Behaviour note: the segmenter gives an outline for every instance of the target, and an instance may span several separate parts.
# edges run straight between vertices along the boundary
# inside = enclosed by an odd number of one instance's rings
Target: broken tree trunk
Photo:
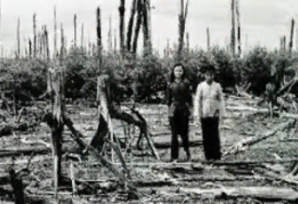
[[[250,187],[236,187],[238,188],[220,186],[220,188],[207,189],[181,188],[178,189],[179,192],[187,193],[188,194],[193,193],[197,195],[201,195],[210,194],[215,198],[219,198],[225,195],[225,197],[231,198],[244,197],[249,197],[258,199],[262,200],[281,201],[281,200],[286,201],[284,200],[291,201],[297,201],[298,199],[298,193],[294,190],[290,188],[286,188],[266,187],[256,187],[258,186]]]
[[[51,105],[51,112],[45,114],[44,118],[51,130],[51,136],[53,160],[53,171],[54,185],[56,196],[56,201],[58,198],[58,188],[62,179],[61,161],[62,157],[62,136],[64,125],[62,120],[62,116],[65,109],[64,90],[64,80],[63,69],[59,65],[57,60],[53,65],[52,70],[48,70],[49,74],[48,81],[49,79],[48,85],[48,89],[51,95],[50,103]]]
[[[235,154],[246,149],[248,147],[256,143],[273,136],[277,133],[275,132],[281,131],[288,127],[289,125],[293,125],[294,121],[292,120],[290,120],[286,122],[279,125],[274,129],[265,133],[264,135],[260,136],[255,136],[247,138],[239,142],[235,145],[229,148],[224,154],[224,156],[230,155],[231,154]]]
[[[91,141],[91,146],[102,148],[103,146],[104,139],[106,135],[107,131],[113,131],[112,123],[111,122],[111,118],[122,120],[129,124],[133,124],[140,128],[140,135],[138,141],[138,147],[140,147],[140,141],[143,136],[145,136],[149,145],[149,146],[153,153],[155,157],[159,160],[159,156],[157,151],[153,143],[152,139],[150,135],[150,130],[148,125],[145,120],[139,112],[135,110],[131,110],[132,114],[127,113],[123,111],[113,103],[112,96],[110,92],[110,77],[106,75],[98,76],[98,103],[100,104],[99,108],[101,113],[100,122],[96,133]],[[104,128],[103,125],[107,125]],[[106,121],[106,124],[103,122]]]

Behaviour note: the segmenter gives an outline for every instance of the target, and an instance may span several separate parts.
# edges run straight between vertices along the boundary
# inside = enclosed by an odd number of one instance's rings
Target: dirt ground
[[[176,168],[172,169],[163,168],[170,160],[170,148],[157,149],[162,161],[157,161],[150,153],[148,148],[142,151],[135,150],[124,156],[131,174],[131,178],[136,184],[137,189],[142,193],[142,198],[138,200],[130,200],[129,195],[117,186],[117,178],[104,167],[100,165],[96,159],[91,156],[81,159],[83,160],[63,158],[63,173],[67,178],[73,170],[75,179],[89,183],[98,183],[98,187],[95,192],[81,191],[85,194],[80,193],[80,188],[85,189],[84,184],[77,184],[79,195],[72,195],[72,186],[62,186],[59,195],[60,203],[186,203],[267,203],[273,202],[249,197],[234,197],[202,195],[183,191],[184,188],[201,189],[236,187],[256,187],[260,186],[279,187],[293,187],[292,185],[271,178],[263,179],[257,177],[265,170],[260,167],[251,167],[247,166],[236,168],[232,166],[205,164],[200,163],[204,160],[202,145],[190,147],[194,162],[185,165],[185,156],[182,146],[179,151],[180,158]],[[278,117],[271,119],[263,113],[253,114],[252,110],[245,110],[249,107],[257,108],[255,100],[228,98],[226,103],[227,109],[227,117],[220,123],[220,132],[222,152],[226,152],[228,148],[248,137],[256,137],[263,134],[289,119]],[[274,136],[257,143],[246,150],[235,155],[224,156],[222,160],[227,162],[240,161],[256,161],[273,160],[278,158],[283,159],[298,157],[298,137],[295,141],[296,134],[293,127],[287,130],[277,132]],[[28,200],[42,200],[42,203],[54,203],[54,193],[52,185],[52,163],[51,152],[41,154],[37,153],[32,157],[30,168],[30,175],[24,177],[25,194],[28,196]],[[170,142],[171,138],[167,115],[167,108],[163,105],[143,105],[137,108],[144,116],[151,128],[153,140],[157,143]],[[1,153],[13,148],[36,147],[45,147],[38,140],[50,144],[50,132],[47,125],[43,124],[33,132],[18,133],[14,136],[0,137]],[[84,134],[89,142],[97,127],[96,109],[68,106],[68,110],[76,128]],[[0,157],[0,200],[12,203],[12,199],[5,195],[5,190],[10,191],[11,187],[1,179],[1,175],[5,175],[12,161],[12,156]],[[124,137],[124,128],[128,128],[127,124],[113,119],[114,132],[119,138]],[[202,139],[200,127],[191,122],[189,135],[191,141]],[[15,169],[21,169],[26,165],[29,155],[15,156]],[[64,132],[64,146],[73,147],[73,142],[70,136],[70,131],[66,128]],[[275,169],[279,168],[284,173],[289,173],[289,164],[278,164],[270,166]],[[134,128],[130,127],[130,135],[137,137],[138,133],[137,129],[132,133]],[[288,203],[286,201],[280,200],[273,203]],[[237,110],[228,107],[242,107]],[[119,162],[118,158],[114,157],[114,162]],[[71,160],[73,165],[72,170],[70,166]]]

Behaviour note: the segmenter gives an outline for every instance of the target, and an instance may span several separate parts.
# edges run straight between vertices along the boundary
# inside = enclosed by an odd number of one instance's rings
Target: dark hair
[[[185,79],[186,71],[186,70],[182,63],[177,63],[172,67],[170,75],[170,83],[174,82],[175,78],[174,73],[175,68],[179,66],[181,66],[181,67],[183,70],[183,76],[182,74],[181,79],[184,80]]]
[[[215,74],[216,70],[214,65],[210,64],[209,65],[205,65],[202,67],[201,68],[203,73],[206,73],[208,71],[213,72],[211,73]]]

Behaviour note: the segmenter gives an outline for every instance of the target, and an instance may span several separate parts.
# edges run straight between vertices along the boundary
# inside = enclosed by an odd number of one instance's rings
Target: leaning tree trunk
[[[146,54],[149,50],[149,43],[148,45],[149,39],[148,22],[148,21],[147,5],[145,4],[147,4],[146,0],[143,0],[142,10],[143,12],[143,16],[142,14],[143,18],[143,32],[144,36],[143,38],[144,42],[143,43],[145,51],[144,53]]]
[[[100,109],[102,113],[100,119],[98,128],[96,132],[91,141],[90,145],[99,149],[100,151],[103,146],[104,141],[108,131],[111,131],[112,127],[111,121],[110,119],[112,118],[125,121],[126,123],[135,125],[140,128],[140,133],[137,144],[140,149],[140,142],[142,137],[146,137],[148,143],[154,155],[158,160],[160,159],[157,151],[153,143],[150,133],[150,129],[146,121],[138,111],[132,109],[132,114],[127,113],[121,110],[121,108],[115,105],[111,96],[110,89],[110,78],[106,75],[103,76],[99,76],[98,81],[98,102],[100,105]],[[106,121],[106,123],[103,122]]]

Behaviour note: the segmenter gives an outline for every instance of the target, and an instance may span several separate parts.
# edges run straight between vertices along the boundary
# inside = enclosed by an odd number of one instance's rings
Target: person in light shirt
[[[197,124],[201,124],[203,143],[204,152],[206,160],[220,160],[221,158],[219,127],[219,122],[221,117],[225,116],[225,107],[223,94],[222,89],[220,84],[214,81],[215,69],[214,65],[205,65],[202,69],[205,73],[204,72],[205,81],[201,82],[197,87],[194,102],[194,118]]]

